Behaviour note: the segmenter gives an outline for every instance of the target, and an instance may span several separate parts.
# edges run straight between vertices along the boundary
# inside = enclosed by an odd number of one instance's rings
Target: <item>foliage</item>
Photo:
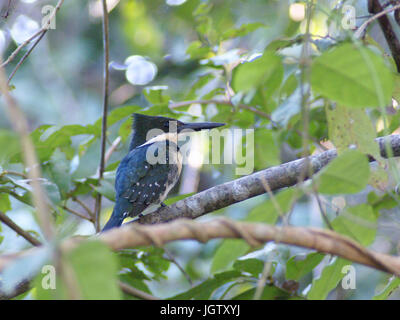
[[[367,37],[361,41],[353,37],[353,31],[337,25],[332,32],[338,10],[331,10],[332,0],[320,1],[312,7],[310,39],[307,34],[307,21],[298,22],[289,18],[289,8],[293,1],[211,1],[189,0],[178,6],[169,6],[163,1],[125,0],[117,4],[110,13],[111,67],[110,111],[107,118],[107,149],[120,136],[121,142],[108,159],[103,179],[99,181],[97,173],[100,156],[101,119],[101,20],[92,13],[90,19],[81,25],[74,26],[69,22],[83,14],[79,5],[63,4],[57,17],[57,28],[44,37],[48,48],[37,47],[12,81],[14,95],[26,112],[32,129],[30,135],[44,175],[41,183],[46,191],[57,231],[56,244],[63,238],[94,233],[93,201],[99,193],[103,196],[102,225],[106,221],[113,207],[115,170],[128,149],[131,127],[130,115],[135,112],[172,117],[185,121],[206,121],[225,122],[227,128],[243,129],[236,147],[229,146],[226,138],[221,146],[221,161],[226,149],[238,154],[254,132],[254,145],[248,145],[246,159],[254,165],[254,171],[293,160],[307,154],[322,151],[321,144],[337,147],[338,157],[307,182],[252,199],[211,214],[228,216],[238,220],[283,225],[326,227],[322,214],[326,215],[334,231],[347,236],[366,246],[380,241],[390,248],[394,243],[379,226],[390,224],[398,233],[399,199],[393,189],[400,181],[396,162],[382,159],[374,139],[399,129],[399,113],[391,98],[398,99],[400,84],[392,58],[385,53],[380,42]],[[81,244],[61,260],[70,281],[57,277],[56,291],[43,290],[41,266],[56,262],[53,243],[46,252],[22,261],[6,273],[13,283],[27,274],[22,265],[31,265],[35,277],[28,296],[35,299],[55,299],[70,298],[71,285],[83,299],[132,299],[118,287],[118,280],[146,293],[171,299],[254,299],[261,277],[268,279],[261,292],[260,299],[324,299],[342,296],[343,267],[351,265],[357,269],[357,284],[363,282],[368,286],[368,297],[357,288],[345,292],[344,298],[386,299],[399,296],[399,278],[389,279],[374,269],[375,278],[349,261],[322,253],[276,244],[253,248],[243,240],[227,239],[200,245],[181,241],[161,248],[153,247],[132,248],[113,253],[101,243],[92,240]],[[30,223],[23,225],[32,235],[43,242],[31,196],[32,186],[28,180],[19,139],[3,115],[0,120],[0,210],[16,221],[19,213]],[[197,171],[200,183],[196,191],[238,178],[235,170],[243,163],[205,164]],[[157,77],[146,85],[140,85],[120,71],[132,68],[128,58],[134,55],[144,55],[143,75],[149,66],[156,65]],[[14,234],[0,224],[0,253],[8,253]],[[176,188],[170,194],[169,204],[191,195]],[[8,57],[17,46],[13,39],[5,44],[3,56]],[[16,14],[0,24],[0,31],[15,21]],[[201,154],[212,154],[211,146],[202,145]],[[369,164],[366,153],[378,160],[374,168]],[[16,64],[15,60],[6,69],[8,74]],[[27,245],[20,236],[20,250]],[[40,13],[40,4],[31,6]],[[358,12],[365,12],[367,8],[357,7]],[[353,5],[353,0],[340,3]],[[42,56],[47,59],[43,68]]]

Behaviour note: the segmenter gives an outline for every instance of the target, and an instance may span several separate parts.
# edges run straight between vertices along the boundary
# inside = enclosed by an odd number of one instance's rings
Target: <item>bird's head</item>
[[[171,118],[167,117],[155,116],[151,116],[135,113],[132,115],[133,119],[133,135],[130,147],[130,151],[131,150],[144,143],[149,139],[154,137],[157,135],[165,133],[178,133],[194,131],[198,131],[206,129],[211,129],[223,126],[226,124],[222,123],[205,122],[189,123],[184,122]]]

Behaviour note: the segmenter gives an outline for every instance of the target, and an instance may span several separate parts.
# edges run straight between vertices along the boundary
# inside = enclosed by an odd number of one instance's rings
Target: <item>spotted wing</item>
[[[132,217],[137,215],[144,211],[150,204],[156,204],[160,202],[160,197],[164,195],[169,185],[168,180],[169,172],[173,169],[170,164],[150,164],[146,158],[147,149],[152,145],[150,144],[133,149],[122,161],[117,171],[116,180],[116,193],[117,197],[129,202],[132,206],[129,212]]]

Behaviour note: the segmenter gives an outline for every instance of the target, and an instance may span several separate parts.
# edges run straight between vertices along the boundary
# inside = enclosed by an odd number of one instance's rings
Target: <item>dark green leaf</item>
[[[311,83],[313,91],[325,96],[334,101],[350,107],[372,107],[385,106],[390,102],[393,89],[393,79],[392,72],[385,63],[383,58],[368,48],[347,43],[336,47],[331,50],[326,51],[319,57],[315,59],[311,67]]]
[[[268,84],[269,81],[281,81],[283,76],[283,66],[280,58],[271,51],[266,51],[262,56],[252,61],[243,63],[236,68],[235,68],[233,76],[233,86],[236,91],[248,91],[252,89],[256,89],[258,86]]]
[[[323,300],[328,296],[329,292],[333,290],[337,286],[339,282],[346,274],[342,272],[343,267],[351,264],[350,262],[344,259],[340,258],[335,258],[329,265],[324,268],[319,278],[313,280],[311,288],[308,293],[307,298],[313,300]]]
[[[322,170],[318,174],[315,179],[317,183],[319,192],[326,194],[342,194],[351,193],[349,194],[360,192],[367,185],[370,174],[369,163],[367,157],[359,151],[353,150],[347,150],[337,158],[330,163]]]
[[[306,255],[302,254],[291,257],[288,261],[286,265],[286,279],[299,280],[310,272],[321,262],[325,255],[315,252]]]

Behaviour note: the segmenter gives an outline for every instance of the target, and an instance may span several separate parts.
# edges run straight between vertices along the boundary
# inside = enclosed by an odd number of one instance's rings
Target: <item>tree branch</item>
[[[375,15],[365,21],[358,29],[355,34],[355,37],[358,38],[363,32],[368,25],[373,21],[377,19],[379,23],[386,40],[391,51],[392,55],[397,67],[397,71],[400,72],[400,43],[387,16],[387,14],[400,8],[400,3],[390,8],[383,9],[382,5],[380,4],[379,0],[368,0],[368,11]]]
[[[20,227],[11,220],[7,215],[2,212],[0,212],[0,221],[16,232],[16,233],[20,235],[30,243],[35,246],[40,246],[41,242],[34,237],[28,232],[27,232]]]
[[[17,64],[15,68],[13,70],[8,78],[7,84],[8,83],[9,85],[11,81],[17,71],[22,64],[24,62],[34,49],[44,36],[46,34],[47,30],[44,30],[31,47],[24,55]]]
[[[99,184],[103,176],[105,164],[106,141],[107,121],[108,104],[109,86],[109,37],[108,16],[107,5],[106,0],[102,0],[103,16],[103,38],[104,60],[103,91],[103,115],[102,120],[101,143],[100,159],[99,172]],[[95,228],[98,233],[100,230],[100,220],[101,202],[102,196],[99,192],[96,197],[95,204]]]
[[[94,222],[93,219],[94,218],[90,216],[88,217],[68,207],[64,205],[60,207],[64,208],[63,209],[73,214],[82,219],[92,222]]]
[[[228,206],[259,195],[265,193],[265,189],[262,182],[264,180],[268,181],[271,191],[275,191],[283,188],[290,187],[297,184],[300,175],[305,172],[307,173],[306,179],[310,178],[309,172],[316,173],[319,171],[337,156],[336,150],[333,149],[308,157],[308,164],[306,157],[277,166],[262,170],[252,174],[208,189],[186,198],[166,207],[161,207],[154,211],[134,221],[143,224],[153,224],[167,222],[175,219],[184,217],[194,219],[205,214]],[[379,145],[381,155],[387,158],[386,143],[391,147],[392,156],[400,156],[400,135],[393,135],[375,139]],[[307,164],[310,166],[310,170],[304,171]],[[370,162],[375,159],[369,157]]]
[[[365,248],[352,239],[329,230],[315,228],[286,226],[280,227],[259,223],[238,222],[225,218],[217,218],[211,221],[199,222],[186,219],[181,219],[164,224],[150,225],[144,225],[132,224],[119,228],[112,229],[100,235],[98,239],[102,241],[113,250],[150,245],[162,246],[168,242],[179,240],[196,240],[204,243],[212,239],[221,238],[235,238],[244,239],[251,247],[256,247],[268,241],[272,241],[314,249],[320,252],[332,254],[376,269],[400,276],[400,258],[372,251]],[[80,239],[76,238],[67,240],[61,245],[64,250],[70,250],[80,243]]]
[[[112,229],[95,237],[115,251],[128,248],[151,245],[162,246],[166,243],[178,240],[196,240],[204,243],[212,239],[228,238],[245,240],[250,246],[257,247],[266,242],[272,241],[313,249],[319,252],[330,254],[392,274],[400,277],[400,257],[376,252],[365,248],[350,238],[329,230],[306,227],[297,227],[287,226],[281,227],[260,223],[237,222],[226,218],[217,218],[211,221],[200,222],[184,219],[180,219],[169,223],[153,225],[142,225],[134,224]],[[34,254],[38,248],[33,248],[19,253],[0,257],[0,272],[18,257]],[[73,249],[87,238],[75,237],[66,240],[61,243],[62,252],[67,252]]]
[[[7,294],[1,291],[0,292],[0,300],[9,300],[14,298],[24,293],[30,289],[30,281],[26,280],[27,281],[22,281],[14,290],[12,293],[9,293]]]
[[[59,0],[55,8],[49,17],[47,24],[45,25],[35,33],[29,38],[19,45],[6,60],[2,63],[0,63],[0,68],[4,67],[12,61],[23,48],[27,45],[34,39],[43,34],[41,33],[46,33],[51,22],[62,5],[64,1],[65,0]]]

